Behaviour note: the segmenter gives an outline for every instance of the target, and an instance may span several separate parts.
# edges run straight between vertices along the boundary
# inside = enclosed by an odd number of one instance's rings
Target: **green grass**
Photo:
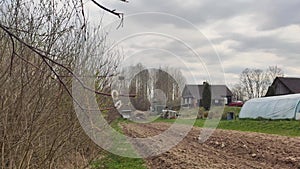
[[[232,130],[255,132],[263,133],[280,135],[287,136],[300,136],[300,121],[292,120],[254,120],[247,119],[243,120],[230,120],[232,121],[222,120],[220,121],[217,128],[219,129]],[[194,126],[200,127],[204,127],[205,119],[197,119],[194,124]],[[159,118],[154,122],[167,122],[172,123],[176,120],[172,119],[163,119]]]
[[[101,157],[101,159],[95,160],[95,161],[91,163],[90,167],[93,169],[137,169],[146,169],[145,161],[143,159],[137,158],[131,158],[119,156],[109,152],[105,151],[100,155]],[[122,131],[119,125],[119,123],[127,123],[127,121],[122,119],[117,119],[119,120],[115,120],[111,125],[115,130],[122,133]]]
[[[104,157],[100,159],[95,161],[91,164],[91,168],[94,169],[134,169],[146,169],[146,167],[145,162],[141,159],[137,159],[122,157],[115,155],[111,153],[105,152],[107,153],[103,153]]]
[[[224,109],[223,114],[227,115],[225,114],[228,112],[234,112],[235,116],[237,116],[238,118],[239,114],[239,113],[241,109],[241,107],[235,107],[229,106],[225,106]]]
[[[245,119],[241,120],[237,119],[238,120],[230,120],[232,121],[225,120],[221,120],[218,125],[217,127],[218,129],[235,130],[253,132],[255,132],[273,134],[287,136],[300,136],[300,121],[292,120],[265,120],[261,119],[257,120],[249,119]],[[222,115],[222,119],[226,119],[227,113],[228,112],[234,112],[234,113],[237,118],[242,107],[233,107],[225,106]],[[208,111],[206,111],[202,108],[199,109],[189,109],[185,110],[185,115],[190,113],[191,111],[196,112],[203,113],[205,117],[207,117]],[[203,127],[205,122],[205,119],[197,119],[194,124],[194,126],[201,127]],[[172,119],[164,119],[160,118],[155,120],[155,122],[167,122],[172,123],[176,120]],[[177,122],[182,124],[186,123],[184,119],[179,119]],[[211,124],[207,124],[205,127],[214,127],[208,125],[212,125]],[[216,111],[217,110],[212,110],[212,112]],[[215,125],[215,123],[211,123],[214,125]]]
[[[218,128],[222,129],[237,130],[244,131],[257,132],[264,133],[281,135],[288,136],[300,136],[300,121],[290,120],[277,120],[273,121],[269,120],[236,120],[234,121],[221,121],[219,124]]]

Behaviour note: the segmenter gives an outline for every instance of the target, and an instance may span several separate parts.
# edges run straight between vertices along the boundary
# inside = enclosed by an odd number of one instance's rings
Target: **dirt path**
[[[201,129],[194,127],[185,139],[184,139],[176,146],[167,152],[158,156],[146,159],[148,167],[153,169],[178,168],[223,168],[276,168],[280,169],[287,168],[293,168],[300,169],[300,138],[291,138],[287,137],[256,133],[242,132],[237,131],[217,130],[214,133],[205,143],[199,143],[198,138]],[[123,129],[126,134],[132,137],[146,137],[156,135],[167,129],[171,125],[166,123],[153,123],[149,124],[123,124]]]

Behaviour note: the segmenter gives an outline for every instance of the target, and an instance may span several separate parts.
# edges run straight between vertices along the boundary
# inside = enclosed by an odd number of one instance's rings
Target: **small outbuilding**
[[[259,118],[270,119],[293,119],[300,120],[300,94],[293,94],[289,95],[277,96],[270,97],[258,98],[252,99],[246,102],[243,106],[239,115],[239,118],[250,118],[255,119]]]
[[[266,96],[274,96],[290,94],[296,94],[300,93],[300,78],[286,77],[276,77],[274,81],[270,87],[268,89]]]

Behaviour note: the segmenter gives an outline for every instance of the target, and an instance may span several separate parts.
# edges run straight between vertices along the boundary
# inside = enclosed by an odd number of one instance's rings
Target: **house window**
[[[188,98],[185,98],[184,100],[184,104],[188,104]]]
[[[228,104],[228,100],[226,96],[224,99],[224,103],[227,104]]]

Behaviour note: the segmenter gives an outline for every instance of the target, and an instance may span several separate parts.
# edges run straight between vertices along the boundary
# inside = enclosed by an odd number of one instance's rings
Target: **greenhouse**
[[[246,102],[242,108],[240,114],[239,113],[239,118],[250,118],[255,119],[259,118],[270,119],[293,119],[300,120],[300,104],[299,106],[300,98],[300,94],[292,94],[290,95],[276,96],[252,99]]]

